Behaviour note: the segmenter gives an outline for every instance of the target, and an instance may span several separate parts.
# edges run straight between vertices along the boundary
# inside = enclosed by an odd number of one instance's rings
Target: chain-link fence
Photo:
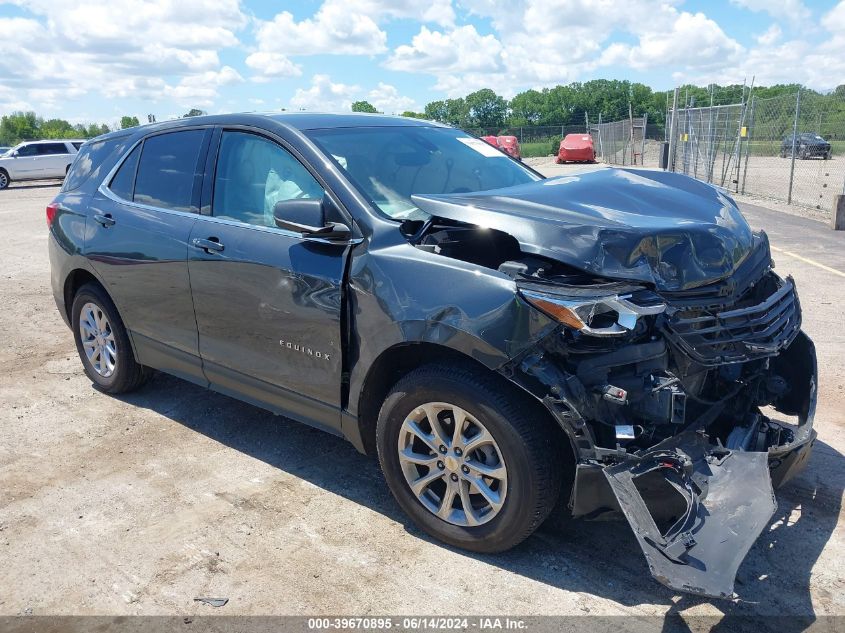
[[[727,188],[736,183],[741,153],[741,129],[745,124],[745,108],[743,104],[727,105],[679,110],[676,132],[676,140],[674,170]]]
[[[845,193],[845,95],[838,93],[824,95],[803,89],[798,93],[763,99],[752,97],[737,104],[679,108],[675,113],[674,134],[667,134],[665,140],[670,142],[671,154],[669,160],[672,170],[727,188],[732,191],[776,199],[792,204],[831,210],[835,194]],[[647,132],[642,141],[628,119],[591,127],[594,141],[602,161],[609,164],[660,167],[660,157],[664,145],[657,134]]]
[[[646,127],[648,123],[645,117],[635,117],[609,123],[600,123],[590,126],[590,134],[593,138],[593,145],[596,151],[596,156],[603,162],[613,165],[644,165],[646,142]]]
[[[769,197],[795,204],[831,210],[834,195],[845,192],[845,99],[840,94],[822,95],[806,90],[799,93],[768,99],[752,99],[749,105],[748,135],[744,143],[745,162],[739,188],[740,192]]]

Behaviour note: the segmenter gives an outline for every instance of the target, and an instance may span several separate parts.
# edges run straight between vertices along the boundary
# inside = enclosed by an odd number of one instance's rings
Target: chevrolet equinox
[[[47,209],[53,294],[71,330],[85,371],[99,389],[113,395],[137,388],[157,369],[347,438],[359,451],[377,456],[395,500],[422,529],[448,544],[480,552],[501,552],[521,542],[548,518],[625,516],[654,576],[674,589],[711,596],[731,597],[737,567],[776,509],[773,491],[805,465],[815,437],[816,363],[813,344],[801,330],[801,312],[794,281],[775,274],[766,233],[752,231],[727,192],[675,173],[617,168],[547,179],[483,141],[448,126],[398,117],[294,113],[208,116],[131,128],[83,144],[61,191]]]

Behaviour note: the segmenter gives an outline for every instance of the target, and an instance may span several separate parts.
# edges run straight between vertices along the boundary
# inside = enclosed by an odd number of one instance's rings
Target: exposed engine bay
[[[731,597],[736,569],[777,507],[772,490],[801,469],[810,451],[816,388],[815,352],[811,341],[801,331],[801,309],[793,280],[774,273],[767,237],[754,233],[730,275],[696,284],[659,283],[673,275],[657,261],[648,265],[661,273],[654,283],[595,274],[595,265],[584,267],[524,250],[525,243],[504,230],[435,216],[427,221],[406,222],[405,233],[417,248],[492,269],[513,279],[521,299],[560,323],[560,327],[499,371],[543,401],[567,434],[577,458],[569,507],[573,515],[594,518],[621,510],[633,528],[655,578],[672,588],[708,596]]]

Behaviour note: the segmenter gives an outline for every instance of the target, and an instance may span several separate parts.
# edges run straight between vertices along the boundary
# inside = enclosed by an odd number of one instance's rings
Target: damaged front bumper
[[[727,448],[702,428],[688,429],[641,452],[624,455],[618,462],[604,465],[592,460],[578,464],[572,498],[573,515],[594,516],[610,511],[621,511],[629,522],[644,554],[652,574],[659,582],[673,589],[716,598],[731,598],[734,594],[734,581],[738,567],[761,532],[768,524],[777,508],[773,490],[799,473],[808,461],[816,434],[812,427],[816,401],[816,361],[813,343],[800,332],[783,355],[781,362],[792,364],[796,383],[804,392],[794,394],[793,402],[799,403],[799,410],[789,410],[786,402],[782,408],[799,419],[796,425],[773,421],[761,415],[754,427],[740,433],[742,440],[733,439],[734,448]]]

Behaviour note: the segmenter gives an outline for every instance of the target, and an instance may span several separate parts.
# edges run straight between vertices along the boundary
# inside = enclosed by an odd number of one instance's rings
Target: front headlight
[[[558,321],[585,334],[593,336],[616,336],[625,334],[635,328],[638,319],[643,316],[661,314],[666,308],[666,304],[652,299],[642,304],[633,302],[630,294],[621,295],[613,294],[608,295],[568,297],[529,290],[522,290],[521,295],[532,305]]]

